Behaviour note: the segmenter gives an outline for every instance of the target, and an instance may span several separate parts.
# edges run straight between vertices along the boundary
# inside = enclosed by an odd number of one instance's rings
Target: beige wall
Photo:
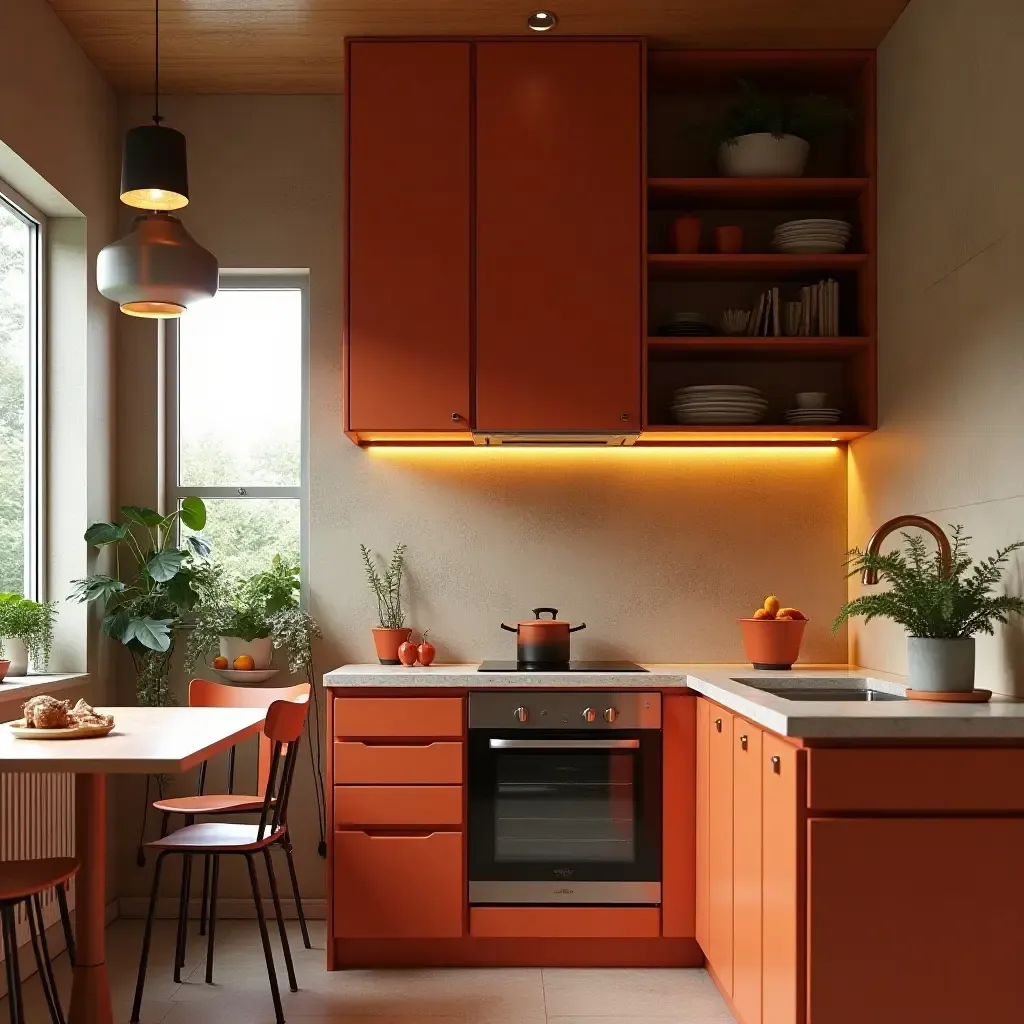
[[[921,513],[943,524],[962,523],[974,537],[977,556],[1024,537],[1024,288],[1024,190],[1021,186],[1024,138],[1014,122],[1024,93],[1024,10],[1018,0],[913,0],[879,48],[879,229],[880,431],[852,445],[850,460],[850,543],[863,545],[873,528],[894,514]],[[1024,633],[1019,624],[979,643],[979,685],[1024,697]],[[905,647],[900,630],[887,622],[851,628],[851,662],[904,673]],[[1013,592],[1022,593],[1022,561],[1017,561],[1008,581]]]
[[[734,616],[748,613],[772,589],[811,615],[805,654],[816,660],[843,661],[845,640],[833,640],[826,627],[845,594],[840,566],[846,532],[846,457],[839,449],[768,452],[549,451],[367,452],[352,446],[341,431],[342,103],[340,97],[168,97],[167,122],[188,135],[192,202],[183,215],[187,228],[229,268],[290,267],[311,270],[311,432],[310,549],[312,607],[328,638],[318,655],[320,669],[373,658],[370,636],[374,606],[360,573],[358,544],[387,552],[400,539],[408,543],[410,623],[431,630],[443,661],[512,655],[512,639],[497,627],[538,604],[552,604],[589,628],[575,638],[578,656],[671,660],[728,660],[742,657]],[[152,329],[140,337],[138,324],[122,323],[119,396],[122,440],[119,479],[122,500],[148,501],[155,491],[154,420],[148,400],[156,385]],[[322,868],[315,858],[308,786],[293,820],[305,889],[311,897],[322,894]],[[123,863],[124,892],[142,893],[146,883],[125,847]],[[133,99],[122,112],[125,125],[145,118],[146,100]],[[245,894],[235,878],[234,895]]]

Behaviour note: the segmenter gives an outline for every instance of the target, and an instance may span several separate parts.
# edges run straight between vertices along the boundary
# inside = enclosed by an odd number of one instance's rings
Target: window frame
[[[48,247],[46,215],[0,178],[0,202],[30,226],[30,268],[29,349],[27,395],[25,415],[26,433],[25,503],[24,526],[26,533],[23,596],[41,602],[47,598],[46,555],[47,407],[47,279],[46,266]]]
[[[300,602],[304,608],[308,601],[309,549],[309,501],[309,273],[301,270],[231,270],[221,268],[219,276],[219,290],[298,290],[300,294],[301,317],[300,352],[300,479],[298,486],[250,485],[229,486],[183,485],[179,483],[179,385],[180,373],[179,346],[179,319],[170,319],[158,322],[165,328],[164,388],[164,493],[167,507],[159,510],[165,514],[183,498],[192,495],[202,498],[225,498],[243,501],[257,499],[295,499],[299,501],[300,538]]]

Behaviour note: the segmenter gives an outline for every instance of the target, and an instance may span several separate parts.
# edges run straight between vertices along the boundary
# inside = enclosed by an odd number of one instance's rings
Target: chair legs
[[[279,892],[270,847],[265,847],[263,851],[276,916],[278,925],[279,935],[285,960],[290,990],[295,993],[298,989],[285,922],[283,916]]]
[[[290,837],[286,834],[282,844],[285,850],[291,885],[304,945],[307,950],[312,948],[301,899],[297,876],[294,863]]]
[[[263,948],[266,960],[271,991],[276,1017],[277,1024],[284,1024],[284,1018],[274,962],[262,902],[254,858],[251,854],[245,854]]]
[[[200,912],[199,933],[201,937],[206,934],[210,890],[211,874],[211,862],[213,858],[209,855],[204,857],[204,870]]]
[[[215,855],[206,858],[208,868],[212,859],[212,878],[210,891],[207,944],[206,983],[213,984],[214,948],[216,924],[218,886],[219,882],[220,857]]]
[[[74,936],[68,908],[66,887],[62,884],[57,886],[56,892],[70,965],[74,968],[76,961],[76,952]]]
[[[60,1005],[59,996],[45,937],[45,926],[40,895],[36,894],[25,902],[30,932],[31,943],[39,977],[50,1016],[51,1024],[66,1024]]]
[[[0,925],[2,929],[6,978],[8,990],[9,1011],[11,1024],[25,1024],[23,1012],[17,945],[14,924],[14,907],[10,904],[2,904],[0,908]]]
[[[136,989],[131,1018],[131,1024],[138,1024],[142,1000],[156,910],[160,877],[163,863],[166,853],[160,853],[157,858],[155,866],[149,906],[144,934]],[[176,965],[175,971],[179,970]]]

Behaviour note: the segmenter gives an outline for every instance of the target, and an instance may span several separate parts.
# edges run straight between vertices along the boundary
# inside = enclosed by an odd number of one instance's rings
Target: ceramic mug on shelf
[[[807,410],[820,409],[824,408],[828,397],[827,392],[802,392],[795,395],[796,404],[798,408]]]
[[[743,228],[734,224],[715,227],[713,235],[714,250],[718,253],[740,253],[743,248]]]
[[[700,252],[700,247],[702,224],[700,218],[690,214],[685,214],[674,219],[671,225],[671,239],[674,252],[683,254]]]

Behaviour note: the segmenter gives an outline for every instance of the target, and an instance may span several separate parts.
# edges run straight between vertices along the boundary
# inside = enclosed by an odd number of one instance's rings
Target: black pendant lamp
[[[217,293],[219,266],[215,257],[195,242],[178,219],[167,212],[183,208],[189,201],[185,135],[162,125],[159,110],[159,0],[155,0],[155,35],[156,39],[153,124],[131,128],[126,134],[123,151],[120,199],[126,205],[151,212],[136,217],[128,236],[102,249],[97,258],[97,286],[103,296],[118,303],[122,312],[139,317],[168,318],[180,316],[193,302],[212,297]]]

